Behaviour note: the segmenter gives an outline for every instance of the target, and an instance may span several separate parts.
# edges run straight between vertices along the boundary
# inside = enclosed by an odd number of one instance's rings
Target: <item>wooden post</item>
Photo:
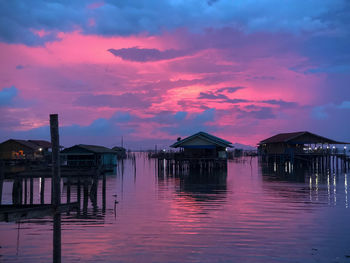
[[[52,155],[52,197],[51,202],[55,209],[60,205],[60,165],[59,146],[59,142],[58,115],[56,114],[51,114],[50,117],[50,131],[51,135]]]
[[[53,262],[56,263],[60,263],[61,261],[61,213],[55,212],[54,214],[53,233]]]
[[[83,215],[86,216],[87,214],[88,203],[89,193],[87,178],[84,178],[83,187]]]
[[[32,206],[33,202],[33,178],[31,175],[30,180],[30,203]]]
[[[70,203],[71,201],[71,180],[70,175],[68,175],[67,180],[67,201],[65,202]]]
[[[93,182],[90,189],[90,194],[89,192],[91,203],[92,203],[94,212],[97,212],[97,207],[98,209],[97,203],[97,199],[98,183],[98,174],[95,174],[93,178]]]
[[[3,188],[4,174],[4,164],[2,160],[0,160],[0,206],[2,203],[2,192]]]
[[[102,212],[105,213],[106,207],[106,176],[104,172],[103,176],[102,185]]]
[[[40,190],[41,188],[40,197],[40,203],[43,204],[44,204],[44,200],[45,188],[45,176],[42,176],[41,179],[41,186]]]
[[[77,200],[79,208],[78,211],[80,214],[81,197],[81,182],[80,177],[78,177],[77,186]]]
[[[27,204],[27,192],[28,190],[27,187],[28,189],[27,184],[27,179],[28,178],[24,177],[24,204]]]
[[[52,193],[51,202],[53,206],[54,210],[53,243],[53,262],[60,263],[61,261],[61,215],[58,210],[60,203],[60,167],[59,144],[59,135],[58,114],[50,114],[50,131],[51,135],[52,155]]]

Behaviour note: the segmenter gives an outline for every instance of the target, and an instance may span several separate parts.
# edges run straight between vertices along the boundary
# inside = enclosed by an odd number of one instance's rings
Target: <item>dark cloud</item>
[[[57,0],[48,1],[42,0],[25,1],[19,0],[0,1],[0,40],[12,43],[24,43],[28,45],[39,45],[57,39],[57,32],[70,32],[80,28],[84,34],[95,34],[108,36],[117,35],[131,35],[146,32],[150,34],[158,34],[164,31],[187,27],[194,31],[200,31],[206,28],[213,28],[234,27],[249,33],[258,31],[271,32],[290,32],[294,33],[332,30],[336,27],[340,31],[347,32],[348,20],[348,5],[347,1],[326,0],[322,1],[314,0],[296,2],[292,0],[278,1],[263,0],[253,4],[249,1],[241,0],[222,0],[218,1],[212,0],[198,2],[194,1],[133,0],[123,1],[105,0],[102,4],[96,5],[94,0],[61,1]],[[34,31],[43,30],[49,33],[41,36]]]
[[[261,101],[261,102],[273,105],[281,106],[279,107],[283,108],[290,108],[297,107],[298,105],[298,103],[294,102],[290,102],[286,101],[279,99],[281,100],[265,100]]]
[[[123,59],[124,60],[139,62],[144,62],[155,61],[166,60],[184,56],[188,54],[189,52],[190,51],[180,50],[176,50],[172,49],[163,51],[161,51],[157,49],[141,49],[137,47],[131,47],[133,48],[112,49],[108,49],[108,51],[114,55]]]
[[[225,92],[225,91],[229,93],[234,93],[239,90],[246,88],[244,87],[236,86],[238,87],[226,87],[218,89],[217,92]]]
[[[227,100],[228,98],[227,96],[223,94],[219,94],[211,92],[200,92],[199,97],[198,95],[198,99],[202,99],[217,100]]]
[[[162,111],[158,113],[157,113],[152,117],[145,120],[148,121],[155,122],[161,124],[167,124],[167,125],[176,123],[184,121],[188,115],[188,112],[182,111],[181,111],[174,113],[170,111]]]
[[[105,94],[101,95],[86,94],[77,98],[74,103],[76,105],[90,107],[100,107],[105,106],[119,108],[145,108],[149,107],[152,103],[148,97],[144,94],[136,93],[125,93],[118,95],[109,95]]]
[[[276,116],[273,112],[273,109],[269,107],[257,107],[255,108],[257,109],[248,111],[240,109],[236,112],[238,112],[237,118],[239,119],[250,118],[263,120],[266,119],[272,119],[276,118]]]
[[[19,64],[19,65],[16,66],[16,69],[20,70],[26,68],[24,66]]]
[[[232,99],[223,94],[220,93],[220,91],[224,91],[228,88],[222,88],[224,89],[219,89],[215,92],[200,92],[199,96],[196,98],[198,99],[217,100],[222,102],[225,103],[237,104],[238,103],[249,102],[248,100],[244,99]]]
[[[0,107],[3,106],[8,106],[12,104],[14,99],[15,99],[18,93],[18,91],[16,87],[12,86],[9,88],[4,88],[1,90],[0,91]]]

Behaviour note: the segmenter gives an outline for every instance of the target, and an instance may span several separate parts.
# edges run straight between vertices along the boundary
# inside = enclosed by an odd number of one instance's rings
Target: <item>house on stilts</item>
[[[300,131],[302,132],[282,133],[278,134],[263,140],[258,143],[258,154],[261,160],[274,163],[275,164],[283,164],[287,162],[293,165],[295,161],[299,164],[306,163],[313,166],[326,169],[330,167],[337,167],[339,166],[344,167],[349,166],[349,157],[347,154],[347,146],[348,142],[342,142],[331,139],[306,131]]]

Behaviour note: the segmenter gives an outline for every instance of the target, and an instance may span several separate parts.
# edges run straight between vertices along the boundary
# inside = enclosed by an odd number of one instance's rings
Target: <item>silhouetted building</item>
[[[181,148],[182,152],[185,157],[202,158],[218,158],[223,159],[227,158],[227,148],[233,147],[231,142],[225,140],[204,132],[199,132],[195,134],[184,139],[178,138],[178,141],[169,147],[176,148]]]
[[[90,145],[79,144],[65,149],[60,153],[66,157],[68,167],[69,166],[91,166],[95,167],[104,166],[115,166],[117,163],[117,153],[113,150],[102,146]]]
[[[258,145],[258,151],[260,155],[279,154],[301,154],[306,153],[313,152],[318,150],[317,145],[325,145],[327,150],[327,146],[337,144],[348,144],[344,142],[340,142],[315,134],[305,131],[300,132],[284,133],[278,134],[266,139],[259,142]]]
[[[26,140],[10,139],[0,144],[0,159],[15,160],[22,159],[31,160],[42,159],[51,147],[51,143],[47,141],[41,140]]]
[[[111,149],[114,150],[117,154],[118,159],[121,159],[126,158],[126,149],[122,147],[120,147],[116,146]]]

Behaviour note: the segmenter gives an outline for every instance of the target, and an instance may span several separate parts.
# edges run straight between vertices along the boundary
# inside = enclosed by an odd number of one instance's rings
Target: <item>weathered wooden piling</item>
[[[4,164],[2,160],[0,160],[0,206],[2,203],[2,193],[3,189],[4,173]]]
[[[89,194],[89,188],[87,179],[85,177],[83,184],[83,215],[87,215],[88,202]]]
[[[30,203],[32,206],[33,202],[33,193],[34,195],[33,186],[34,182],[33,181],[33,177],[30,177]]]
[[[53,262],[57,263],[61,263],[61,215],[58,210],[61,202],[60,197],[61,192],[60,189],[60,167],[59,144],[59,135],[58,114],[50,114],[50,131],[51,135],[52,155],[52,193],[51,202],[53,206],[54,210],[54,223],[53,227],[54,231],[53,236]]]
[[[24,204],[27,204],[27,195],[28,189],[27,182],[27,178],[24,178]]]
[[[45,187],[45,176],[43,176],[41,177],[40,188],[40,203],[43,204],[44,204],[45,200],[44,201]]]
[[[71,201],[71,179],[69,175],[67,178],[67,185],[66,183],[67,189],[66,193],[67,195],[67,201],[66,201],[68,205]]]
[[[107,175],[103,174],[102,185],[102,212],[105,213],[106,207],[106,176]]]
[[[60,166],[59,145],[59,134],[58,115],[56,114],[51,114],[50,117],[50,131],[51,135],[52,155],[52,197],[51,202],[55,209],[60,205]]]

